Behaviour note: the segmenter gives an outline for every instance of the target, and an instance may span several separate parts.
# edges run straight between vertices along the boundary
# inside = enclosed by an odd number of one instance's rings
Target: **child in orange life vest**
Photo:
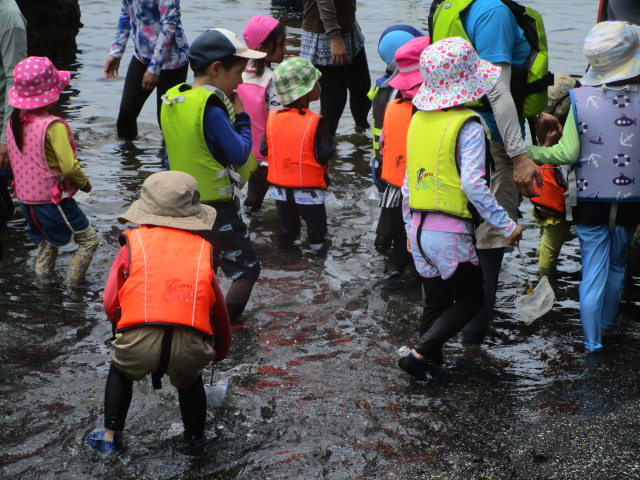
[[[224,299],[214,273],[213,246],[195,232],[211,229],[216,216],[216,209],[199,203],[200,194],[196,181],[191,175],[177,171],[162,171],[149,176],[143,183],[140,198],[117,220],[121,223],[131,222],[142,226],[125,232],[119,239],[122,246],[111,268],[103,298],[105,311],[115,333],[111,343],[113,353],[105,391],[104,430],[96,430],[88,436],[87,443],[102,454],[121,449],[124,426],[132,395],[133,380],[139,380],[151,373],[154,388],[161,388],[160,380],[165,372],[178,390],[178,399],[184,427],[184,438],[191,448],[202,447],[205,441],[206,399],[201,370],[209,363],[224,360],[230,345],[230,325]]]
[[[64,285],[78,287],[83,279],[99,243],[96,232],[72,196],[79,190],[89,193],[93,187],[79,165],[76,156],[76,144],[69,125],[62,119],[51,114],[51,109],[70,80],[70,72],[57,70],[49,59],[44,57],[28,57],[16,66],[13,73],[14,83],[8,94],[8,103],[15,108],[7,130],[7,143],[10,161],[14,176],[15,194],[20,201],[22,211],[27,223],[27,233],[38,246],[36,258],[36,276],[39,282],[49,283],[54,281],[54,269],[59,247],[65,245],[73,238],[79,246],[69,265]]]
[[[283,23],[271,17],[260,15],[254,15],[242,33],[248,48],[266,53],[266,57],[262,59],[250,60],[242,76],[243,83],[237,86],[237,91],[251,120],[251,126],[253,143],[252,151],[259,163],[258,167],[248,179],[247,196],[244,202],[244,210],[246,214],[251,215],[260,209],[269,187],[267,180],[267,158],[260,153],[260,143],[264,135],[268,112],[282,108],[272,80],[273,72],[271,68],[271,63],[282,63],[285,53],[286,29]]]
[[[284,108],[269,113],[264,141],[261,152],[269,157],[268,181],[273,185],[272,195],[276,202],[281,232],[278,246],[282,250],[291,249],[300,232],[300,217],[306,222],[309,247],[312,253],[322,253],[326,252],[325,237],[327,230],[327,219],[324,201],[328,180],[329,161],[336,151],[330,132],[323,118],[309,109],[309,103],[320,99],[319,72],[307,59],[296,57],[285,60],[275,69],[273,77],[274,84]]]
[[[398,278],[408,266],[413,264],[412,256],[406,249],[406,232],[401,207],[402,196],[400,191],[405,177],[407,132],[415,108],[411,102],[423,80],[419,70],[420,53],[431,43],[429,36],[422,36],[413,39],[401,46],[395,53],[397,68],[393,77],[388,84],[400,92],[400,98],[391,100],[386,107],[381,138],[382,156],[381,180],[387,185],[380,201],[381,212],[376,232],[375,248],[390,249],[384,271],[392,278]]]
[[[418,110],[412,118],[407,139],[407,168],[403,188],[403,209],[410,247],[418,271],[422,277],[424,306],[420,328],[420,336],[414,346],[401,348],[400,368],[419,380],[441,379],[442,346],[466,325],[481,307],[484,299],[482,274],[474,244],[474,209],[501,232],[507,244],[514,245],[521,237],[522,230],[497,203],[485,180],[485,132],[476,114],[462,105],[467,102],[477,100],[494,87],[500,75],[500,68],[480,59],[471,45],[459,36],[441,40],[426,48],[420,56],[420,71],[424,82],[412,101]]]
[[[533,205],[532,215],[540,226],[540,242],[538,246],[538,261],[540,275],[552,275],[556,270],[558,255],[570,231],[572,222],[568,220],[565,210],[565,195],[567,188],[566,167],[548,164],[539,167],[543,176],[542,190],[534,184],[534,188],[539,195],[530,199]],[[548,102],[544,111],[553,115],[564,125],[570,108],[570,90],[580,85],[576,79],[564,73],[554,73],[554,84],[548,88]],[[550,146],[556,144],[559,138],[551,138],[548,134],[546,138],[539,138],[541,146]]]

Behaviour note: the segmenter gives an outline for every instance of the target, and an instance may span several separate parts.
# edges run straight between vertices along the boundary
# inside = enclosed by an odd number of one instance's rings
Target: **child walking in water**
[[[420,67],[423,83],[412,102],[419,111],[412,117],[407,140],[407,168],[403,188],[403,211],[408,231],[410,247],[416,267],[422,278],[424,304],[419,337],[413,348],[403,346],[398,366],[419,380],[441,380],[442,346],[471,320],[483,303],[483,282],[473,238],[474,222],[478,214],[502,232],[508,245],[515,245],[521,237],[522,231],[498,204],[485,181],[488,169],[485,163],[485,133],[477,115],[462,105],[480,98],[492,89],[500,75],[500,69],[479,58],[472,46],[461,37],[451,37],[437,42],[425,49],[420,58]]]
[[[381,212],[376,232],[375,247],[387,253],[385,272],[388,279],[399,278],[407,267],[413,264],[413,259],[406,247],[407,239],[401,204],[402,196],[400,190],[404,181],[406,166],[406,143],[408,128],[414,112],[414,107],[411,101],[417,92],[422,80],[419,69],[420,54],[430,43],[429,36],[421,36],[408,41],[395,52],[396,73],[388,83],[395,93],[386,106],[381,137],[381,180],[386,186],[380,202]]]
[[[267,180],[267,158],[260,153],[260,144],[264,134],[269,111],[282,108],[281,104],[272,81],[273,71],[271,67],[273,63],[279,63],[283,61],[285,52],[286,30],[284,24],[274,18],[262,15],[254,15],[243,32],[243,36],[248,48],[266,53],[266,58],[250,60],[242,76],[243,83],[237,86],[237,91],[251,120],[251,127],[253,143],[252,151],[258,161],[259,165],[248,180],[247,196],[244,202],[244,212],[250,215],[260,210],[265,196],[269,188]]]
[[[27,233],[38,246],[36,258],[36,278],[41,283],[53,283],[55,264],[59,247],[68,243],[72,238],[79,246],[69,265],[64,285],[75,287],[80,285],[99,243],[96,232],[72,196],[79,190],[90,193],[92,186],[76,159],[76,144],[70,127],[64,120],[50,113],[61,92],[69,84],[70,74],[66,71],[58,71],[47,57],[28,57],[16,66],[13,73],[14,83],[8,94],[8,103],[15,108],[7,130],[7,144],[11,166],[15,179],[15,194],[20,201],[22,211],[27,223]]]
[[[307,59],[296,57],[286,60],[275,69],[273,78],[274,84],[284,108],[269,113],[262,153],[269,157],[268,181],[273,184],[272,195],[276,202],[281,231],[278,249],[285,250],[291,249],[300,232],[300,217],[306,222],[309,247],[312,253],[321,254],[326,252],[325,237],[327,230],[327,219],[324,201],[328,183],[329,161],[336,151],[330,131],[323,118],[309,109],[309,103],[320,99],[320,88],[318,81],[321,74]]]
[[[577,204],[573,211],[576,232],[579,238],[582,263],[582,279],[579,287],[580,315],[585,339],[584,352],[587,356],[602,351],[604,338],[612,336],[616,326],[626,272],[626,260],[629,243],[640,221],[640,156],[638,148],[640,109],[640,27],[622,22],[605,22],[595,25],[585,40],[583,50],[591,67],[581,80],[582,87],[571,90],[571,108],[560,141],[552,147],[528,147],[527,152],[531,159],[540,164],[574,164],[576,169]]]
[[[123,432],[132,397],[133,382],[151,374],[154,389],[161,389],[161,379],[165,372],[178,392],[178,400],[184,428],[184,439],[192,449],[200,449],[205,445],[206,398],[201,369],[211,362],[224,360],[230,344],[230,327],[225,302],[212,267],[214,255],[212,245],[195,232],[211,229],[216,216],[214,208],[199,203],[200,193],[195,179],[184,172],[162,171],[152,175],[143,182],[140,198],[117,220],[121,223],[130,222],[141,226],[123,233],[120,240],[122,246],[112,266],[104,293],[104,309],[115,333],[111,343],[113,351],[105,392],[104,429],[91,432],[87,438],[88,445],[102,454],[121,449],[123,445]]]

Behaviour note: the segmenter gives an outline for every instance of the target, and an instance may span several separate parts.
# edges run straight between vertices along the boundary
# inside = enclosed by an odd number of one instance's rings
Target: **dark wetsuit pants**
[[[301,226],[300,219],[304,220],[307,227],[308,244],[313,245],[324,244],[326,235],[328,230],[327,223],[326,209],[324,204],[310,205],[303,205],[295,203],[293,189],[286,189],[287,201],[276,200],[276,204],[281,231],[279,244],[279,248],[283,249],[287,249],[293,246],[293,242],[297,239],[300,233]]]
[[[442,346],[468,323],[482,306],[484,297],[482,272],[480,267],[468,262],[464,262],[459,264],[453,275],[444,281],[441,277],[422,278],[424,307],[421,320],[420,331],[420,337],[414,346],[417,352],[438,364],[442,364]]]
[[[142,89],[142,79],[147,69],[147,65],[132,57],[127,72],[117,122],[117,132],[119,137],[128,140],[132,140],[136,138],[138,133],[137,126],[137,119],[146,101],[153,91]],[[162,70],[156,88],[156,95],[158,126],[160,123],[161,97],[165,94],[167,90],[174,86],[185,82],[188,74],[188,65],[179,68],[170,70]]]
[[[133,383],[111,363],[105,391],[105,428],[117,431],[124,430],[125,422],[132,398]],[[198,439],[203,438],[206,418],[206,395],[202,378],[201,376],[194,384],[186,388],[178,389],[178,398],[184,429],[184,439]]]
[[[367,117],[372,104],[367,95],[371,85],[370,75],[365,51],[363,47],[353,58],[352,63],[346,65],[332,66],[316,66],[322,74],[319,81],[321,88],[321,115],[326,121],[330,132],[334,136],[347,101],[347,92],[349,92],[349,104],[356,126],[363,128],[369,128]]]

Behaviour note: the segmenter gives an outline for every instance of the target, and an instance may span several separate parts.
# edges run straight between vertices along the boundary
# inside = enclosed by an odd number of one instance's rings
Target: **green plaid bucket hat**
[[[280,100],[283,105],[288,105],[311,91],[314,87],[321,75],[320,71],[313,66],[307,59],[300,57],[292,57],[284,61],[275,68],[273,75],[273,83]]]

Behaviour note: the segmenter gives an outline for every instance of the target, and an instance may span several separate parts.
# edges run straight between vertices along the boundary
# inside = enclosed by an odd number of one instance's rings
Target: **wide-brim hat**
[[[640,75],[640,27],[624,22],[601,22],[594,26],[587,36],[583,46],[583,51],[590,65],[589,69],[581,79],[581,84],[591,86],[620,81],[632,78]]]
[[[37,109],[51,104],[57,101],[61,93],[70,81],[70,71],[59,71],[47,57],[27,57],[16,65],[13,72],[14,86],[8,91],[8,104],[14,107],[25,110]]]
[[[395,54],[395,59],[397,66],[394,77],[389,81],[389,85],[400,90],[408,91],[413,89],[423,81],[420,69],[420,57],[425,48],[430,45],[430,36],[423,36],[412,39],[399,48]]]
[[[321,75],[320,71],[310,62],[306,59],[301,57],[292,57],[285,60],[276,67],[272,77],[274,86],[280,100],[283,105],[288,105],[310,92],[314,87]]]
[[[460,37],[451,37],[439,41],[426,48],[422,53],[420,59],[420,70],[423,82],[413,100],[413,104],[420,110],[429,111],[452,107],[476,100],[487,94],[495,85],[500,75],[500,68],[487,61],[480,59],[476,51],[467,41]]]
[[[153,225],[193,231],[210,230],[214,223],[216,216],[216,210],[212,207],[200,203],[200,194],[195,178],[186,173],[177,171],[163,171],[152,174],[144,181],[141,190],[140,198],[132,203],[128,210],[117,219],[121,223],[129,222],[142,225]]]
[[[263,15],[254,15],[248,23],[242,33],[245,42],[248,48],[255,49],[259,47],[271,33],[280,23],[277,19]]]
[[[414,38],[424,36],[424,34],[414,27],[404,24],[397,24],[386,28],[382,33],[378,42],[378,52],[384,63],[388,65],[393,61],[395,52],[403,45]]]
[[[258,59],[266,57],[266,53],[250,49],[247,46],[236,34],[226,29],[220,28],[215,28],[207,31],[198,36],[191,44],[189,50],[189,58],[192,69],[196,71],[206,67],[215,62],[231,56],[236,56],[248,59]]]

